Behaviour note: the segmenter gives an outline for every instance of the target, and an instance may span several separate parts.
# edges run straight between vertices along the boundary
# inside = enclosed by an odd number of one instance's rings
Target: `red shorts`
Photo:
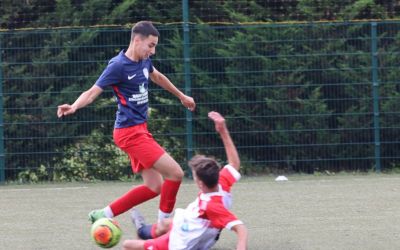
[[[137,173],[145,169],[151,168],[154,164],[165,152],[165,151],[155,140],[152,135],[147,128],[147,123],[144,123],[133,126],[125,128],[118,128],[114,129],[113,136],[115,144],[125,152],[129,155],[133,172]]]
[[[154,239],[146,240],[144,244],[144,249],[146,250],[150,249],[155,250],[168,250],[168,246],[169,242],[170,231],[167,232],[167,233],[161,236]]]

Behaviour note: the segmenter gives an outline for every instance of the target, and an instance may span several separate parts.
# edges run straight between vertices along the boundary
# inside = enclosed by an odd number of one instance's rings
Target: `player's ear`
[[[197,177],[195,173],[195,171],[191,170],[192,176],[194,181],[195,179],[196,181]]]
[[[133,42],[137,43],[141,41],[142,39],[141,40],[141,36],[142,35],[138,34],[134,36],[133,41]]]
[[[197,181],[196,181],[200,189],[203,190],[203,188],[207,187],[206,186],[203,181],[202,181],[198,179]]]

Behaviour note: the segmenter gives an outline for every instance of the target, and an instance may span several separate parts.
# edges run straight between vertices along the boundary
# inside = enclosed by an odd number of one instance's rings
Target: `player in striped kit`
[[[218,163],[212,158],[201,155],[197,155],[190,160],[189,165],[193,172],[194,180],[200,190],[199,194],[194,202],[190,203],[186,209],[175,209],[175,213],[173,218],[165,219],[156,224],[150,225],[145,224],[144,219],[136,209],[132,211],[131,215],[138,231],[138,234],[141,239],[124,241],[123,246],[123,250],[147,250],[210,249],[216,242],[222,229],[226,228],[234,231],[237,235],[237,250],[247,249],[247,230],[242,221],[239,220],[230,210],[232,203],[231,187],[240,179],[239,166],[240,168],[240,160],[235,146],[231,138],[224,119],[218,112],[210,112],[208,115],[210,119],[214,121],[216,130],[219,134],[223,142],[228,160],[228,164],[220,170]]]

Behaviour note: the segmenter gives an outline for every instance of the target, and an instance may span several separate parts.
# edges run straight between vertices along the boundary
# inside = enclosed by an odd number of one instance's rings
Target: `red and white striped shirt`
[[[234,225],[243,224],[230,210],[232,203],[232,196],[230,192],[232,185],[240,179],[241,175],[234,167],[227,165],[220,171],[218,191],[210,193],[200,193],[195,201],[188,205],[187,209],[176,209],[175,212],[172,229],[170,233],[168,249],[174,250],[185,249],[191,249],[196,250],[205,249],[209,249],[215,244],[216,238],[223,228],[231,229]]]

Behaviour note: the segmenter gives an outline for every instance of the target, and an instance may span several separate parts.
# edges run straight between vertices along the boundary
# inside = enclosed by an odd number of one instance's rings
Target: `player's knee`
[[[129,250],[133,249],[133,245],[131,244],[133,244],[133,240],[125,240],[122,245],[122,249],[125,250]]]
[[[170,218],[166,218],[162,220],[161,219],[160,225],[159,225],[162,231],[163,230],[165,234],[170,228],[172,224],[172,219]]]
[[[177,180],[181,181],[183,179],[184,173],[180,166],[178,164],[178,167],[175,172],[174,175],[175,180]]]
[[[170,218],[166,218],[162,220],[156,225],[155,233],[157,237],[158,237],[167,233],[171,227],[172,221],[172,219]]]
[[[125,250],[130,249],[126,247],[128,247],[128,242],[127,244],[128,240],[125,240],[122,245],[122,249]]]
[[[172,169],[164,176],[167,180],[168,179],[175,181],[181,181],[183,179],[184,175],[184,173],[179,164],[176,163]]]
[[[142,240],[126,240],[123,242],[122,249],[125,250],[129,250],[144,249],[144,241]]]

